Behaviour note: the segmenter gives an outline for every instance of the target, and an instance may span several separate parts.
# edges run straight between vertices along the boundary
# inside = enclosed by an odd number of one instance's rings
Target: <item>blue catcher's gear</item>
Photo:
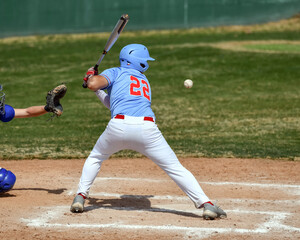
[[[0,85],[0,116],[5,115],[5,94],[6,93],[2,92],[2,85]]]
[[[149,68],[149,63],[148,65],[147,61],[154,61],[155,59],[150,57],[148,50],[144,45],[138,44],[130,44],[122,48],[119,56],[121,67],[132,68],[137,70],[143,73],[144,72]]]
[[[6,192],[12,189],[16,181],[16,177],[12,172],[7,170],[3,168],[0,168],[0,193],[2,192]]]
[[[15,116],[15,112],[14,108],[9,105],[5,105],[5,113],[4,115],[0,115],[0,120],[3,122],[7,122],[11,121],[14,117]]]

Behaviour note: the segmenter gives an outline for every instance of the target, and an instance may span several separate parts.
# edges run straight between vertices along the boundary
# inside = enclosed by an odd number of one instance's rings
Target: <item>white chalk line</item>
[[[58,206],[53,210],[46,210],[50,207],[45,208],[45,212],[41,214],[37,218],[33,219],[26,219],[22,218],[21,220],[27,223],[27,226],[31,227],[48,228],[81,228],[112,229],[135,230],[146,230],[169,231],[178,231],[185,232],[185,235],[196,235],[200,238],[217,232],[225,234],[226,233],[248,233],[252,234],[263,233],[268,233],[273,230],[283,230],[291,232],[300,232],[300,228],[293,227],[285,225],[281,222],[291,213],[275,212],[268,212],[237,210],[231,210],[242,214],[260,214],[267,215],[271,218],[263,224],[257,224],[260,226],[254,229],[236,228],[218,228],[196,227],[190,227],[171,225],[138,225],[117,223],[101,224],[70,223],[67,224],[63,223],[51,223],[51,221],[55,221],[61,218],[65,211],[69,210],[69,206]],[[168,211],[179,211],[176,209],[168,209]]]
[[[251,211],[238,209],[232,210],[225,209],[228,213],[245,214],[255,214],[268,216],[271,218],[258,226],[256,229],[232,228],[211,228],[189,227],[170,225],[154,226],[156,225],[137,225],[117,223],[103,224],[85,224],[77,223],[71,224],[57,223],[51,223],[51,221],[55,221],[63,216],[62,215],[65,211],[69,211],[69,206],[63,206],[59,207],[55,207],[55,210],[50,210],[34,219],[20,219],[28,224],[26,226],[37,227],[51,228],[55,227],[60,228],[98,228],[107,229],[142,230],[180,231],[184,231],[186,236],[193,236],[197,235],[198,239],[202,238],[215,233],[247,233],[251,234],[258,233],[267,233],[275,230],[278,231],[282,230],[299,233],[300,232],[300,228],[289,226],[282,223],[284,219],[291,214],[286,212],[264,211]],[[202,184],[207,184],[219,186],[226,185],[236,185],[243,186],[275,188],[286,190],[292,189],[296,190],[300,189],[300,185],[279,184],[236,182],[202,182]],[[124,195],[113,193],[98,192],[91,195],[96,196],[122,198],[126,197],[137,198],[145,198],[161,200],[167,200],[190,201],[189,197],[176,196],[128,195]],[[187,211],[182,209],[175,209],[163,208],[153,205],[152,208],[141,209],[126,207],[119,208],[117,207],[96,207],[101,209],[136,211],[149,211],[170,212]],[[160,182],[172,181],[170,180],[150,179],[138,178],[96,178],[97,181],[117,180],[120,181],[137,181]],[[226,199],[233,203],[253,203],[275,203],[271,200],[251,199]],[[300,200],[276,200],[275,204],[300,204]],[[199,214],[199,210],[190,211],[190,208],[186,213],[191,213]],[[69,191],[67,195],[73,195],[76,191]]]
[[[191,202],[191,200],[186,196],[181,196],[161,195],[130,195],[114,193],[100,192],[96,192],[89,195],[92,197],[98,197],[117,198],[121,198],[144,199],[146,198],[150,200],[170,200],[186,202]],[[254,199],[233,199],[221,198],[217,200],[228,201],[234,203],[259,203],[274,204],[274,200]],[[300,200],[276,200],[275,203],[278,204],[300,204]],[[76,191],[70,191],[66,194],[70,196],[75,195]]]
[[[224,186],[226,185],[229,186],[239,186],[246,187],[267,188],[273,188],[283,190],[291,194],[300,196],[300,185],[294,184],[284,184],[264,183],[243,182],[200,182],[199,180],[199,184],[202,185]],[[167,179],[157,179],[137,178],[131,178],[111,177],[97,177],[94,182],[105,181],[128,181],[149,182],[158,183],[165,182],[170,182],[173,180]]]
[[[292,184],[281,184],[265,183],[261,183],[241,182],[200,182],[199,180],[199,184],[203,184],[219,186],[229,185],[242,186],[256,187],[269,188],[295,188],[300,190],[300,185]],[[112,177],[97,177],[94,182],[103,181],[135,181],[142,182],[140,181],[147,182],[159,182],[157,183],[164,182],[173,182],[172,180],[166,179],[157,179],[137,178],[130,178]]]
[[[186,209],[182,208],[176,210],[172,209],[169,208],[169,206],[159,205],[152,205],[151,208],[145,208],[127,207],[123,207],[103,206],[99,207],[99,206],[95,207],[91,206],[87,207],[91,210],[92,209],[101,209],[129,211],[140,212],[157,212],[174,213],[183,212],[183,211],[188,214],[192,213],[199,216],[200,217],[202,217],[201,212],[202,210],[197,209],[193,210],[185,208]],[[264,216],[268,215],[275,216],[280,214],[286,217],[286,216],[291,215],[291,213],[285,212],[266,211],[244,210],[240,209],[236,210],[230,210],[226,209],[227,214],[228,213],[243,214],[251,215],[249,214],[260,215],[264,215]]]

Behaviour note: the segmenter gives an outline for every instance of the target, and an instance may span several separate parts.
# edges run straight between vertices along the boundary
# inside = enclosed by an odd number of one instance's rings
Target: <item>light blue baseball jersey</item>
[[[107,79],[109,84],[107,88],[108,95],[110,96],[110,105],[111,117],[114,117],[115,115],[119,114],[137,117],[146,116],[156,118],[151,108],[151,90],[149,82],[145,75],[137,70],[129,68],[119,67],[115,67],[103,71],[100,75],[105,77]]]

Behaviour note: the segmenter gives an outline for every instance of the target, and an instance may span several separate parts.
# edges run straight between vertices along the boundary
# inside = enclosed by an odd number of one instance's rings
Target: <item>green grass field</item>
[[[300,54],[300,44],[295,45],[279,44],[253,44],[249,45],[245,45],[245,46],[247,49],[260,50],[271,51],[284,52],[288,52],[292,53],[299,52]]]
[[[216,28],[175,31],[124,32],[101,64],[100,71],[118,65],[118,53],[123,46],[130,43],[140,43],[145,44],[156,61],[150,63],[150,67],[146,74],[151,84],[152,92],[152,106],[157,118],[157,124],[170,145],[179,157],[226,157],[263,158],[299,160],[300,154],[300,63],[299,44],[293,47],[281,45],[275,46],[275,53],[224,50],[204,45],[228,41],[279,40],[300,41],[299,23],[292,28],[283,29],[274,27],[269,29],[255,27],[249,30],[224,28]],[[83,76],[86,70],[96,62],[109,34],[101,34],[49,36],[0,40],[0,81],[6,94],[6,103],[16,108],[23,108],[33,105],[44,105],[47,91],[64,81],[68,87],[68,91],[63,101],[64,115],[49,122],[49,114],[37,118],[15,119],[8,123],[0,123],[1,159],[62,158],[84,158],[88,155],[110,118],[110,112],[100,102],[92,92],[81,87]],[[123,151],[113,156],[117,157],[141,156],[133,151]],[[186,90],[183,86],[183,81],[188,78],[194,81],[194,87]],[[269,50],[273,46],[255,46],[256,50],[262,48]]]

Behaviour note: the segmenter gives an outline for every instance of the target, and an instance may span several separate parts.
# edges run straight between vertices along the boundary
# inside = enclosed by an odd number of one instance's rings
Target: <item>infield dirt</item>
[[[300,162],[267,160],[259,159],[224,159],[190,158],[180,159],[181,163],[194,174],[205,192],[213,201],[218,200],[218,204],[227,212],[229,218],[222,220],[206,221],[201,218],[202,210],[195,209],[193,204],[164,172],[148,159],[140,158],[136,159],[110,159],[103,163],[100,173],[92,186],[89,199],[86,203],[86,211],[80,215],[69,212],[70,205],[76,192],[84,159],[74,160],[38,160],[2,161],[1,166],[12,171],[18,176],[13,190],[0,195],[1,206],[0,235],[8,239],[124,239],[300,239]]]

